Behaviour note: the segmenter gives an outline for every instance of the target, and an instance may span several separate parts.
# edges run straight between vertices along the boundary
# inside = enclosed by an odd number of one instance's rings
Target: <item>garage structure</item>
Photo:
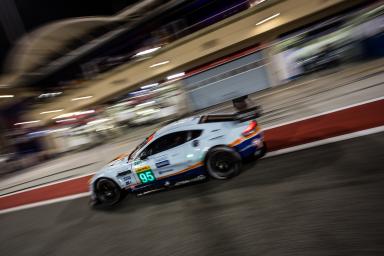
[[[212,68],[190,76],[183,80],[184,85],[191,102],[191,110],[199,110],[242,96],[246,95],[268,88],[270,84],[264,58],[262,51],[257,51],[247,55],[228,62],[219,66]]]

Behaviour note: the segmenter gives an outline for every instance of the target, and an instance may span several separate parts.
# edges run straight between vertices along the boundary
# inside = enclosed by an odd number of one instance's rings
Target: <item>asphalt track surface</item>
[[[184,255],[334,255],[384,255],[384,150],[384,132],[264,159],[244,165],[244,172],[229,181],[213,180],[140,197],[129,196],[117,207],[106,211],[89,209],[86,197],[0,215],[0,255]]]

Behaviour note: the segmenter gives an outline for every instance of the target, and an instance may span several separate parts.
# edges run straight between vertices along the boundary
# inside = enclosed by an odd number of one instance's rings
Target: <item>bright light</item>
[[[51,93],[45,93],[38,96],[38,98],[43,98],[54,97],[59,95],[63,93],[61,92],[53,92]]]
[[[60,128],[52,130],[51,129],[49,133],[52,133],[66,131],[71,129],[68,127],[63,127],[65,128]]]
[[[56,110],[46,111],[39,113],[42,114],[46,114],[60,112],[64,110],[65,109],[60,109]]]
[[[14,124],[15,126],[27,124],[37,123],[41,121],[42,120],[33,120],[35,121],[31,121],[16,123]]]
[[[67,113],[65,114],[64,114],[51,118],[54,119],[66,118],[69,117],[74,116],[73,113]]]
[[[74,118],[68,118],[66,119],[61,120],[57,120],[54,122],[59,123],[66,122],[75,121],[78,119]]]
[[[159,83],[152,83],[154,84],[149,84],[141,87],[141,89],[145,89],[154,87],[159,85]]]
[[[170,61],[165,61],[161,62],[151,65],[150,68],[151,68],[163,65],[170,63]]]
[[[150,108],[150,109],[143,110],[141,111],[137,111],[136,114],[139,115],[146,115],[155,113],[161,111],[157,109]]]
[[[71,99],[71,101],[75,101],[88,99],[94,97],[92,96],[82,96],[84,97],[80,97]]]
[[[27,134],[31,136],[38,135],[36,136],[40,135],[44,135],[47,134],[51,132],[50,130],[41,130],[43,131],[38,131],[29,133]]]
[[[130,95],[143,94],[145,94],[143,93],[150,91],[148,89],[144,89],[144,90],[137,91],[129,93]]]
[[[262,20],[257,23],[256,24],[256,25],[260,25],[279,16],[280,14],[281,13],[276,13],[278,14],[275,14],[267,18]]]
[[[0,98],[12,98],[15,96],[13,95],[0,95]]]
[[[88,111],[76,112],[75,111],[76,115],[81,115],[93,113],[96,111],[94,110],[86,110]]]
[[[28,135],[32,136],[36,136],[50,134],[52,133],[65,131],[71,129],[68,127],[64,127],[66,128],[60,128],[52,130],[44,130],[28,133]]]
[[[154,104],[156,102],[154,101],[151,101],[143,103],[137,105],[136,107],[140,107]]]
[[[156,51],[160,49],[162,47],[155,47],[150,49],[149,49],[141,51],[142,52],[139,52],[133,56],[140,56],[144,55],[149,54]]]
[[[172,79],[181,77],[185,75],[185,72],[181,72],[181,73],[174,74],[167,77],[167,80],[172,80]]]
[[[107,107],[107,109],[111,109],[112,108],[124,106],[132,103],[130,102],[132,101],[124,101],[126,102],[122,102],[111,106]]]
[[[257,0],[259,1],[255,1],[255,2],[251,4],[251,7],[258,5],[266,1],[267,0]]]
[[[90,114],[95,112],[95,110],[86,110],[88,111],[83,111],[68,113],[57,116],[51,119],[55,119],[66,118],[73,117],[81,115]]]
[[[100,119],[88,122],[87,125],[92,125],[101,123],[106,122],[111,120],[108,118],[103,118],[101,119]]]

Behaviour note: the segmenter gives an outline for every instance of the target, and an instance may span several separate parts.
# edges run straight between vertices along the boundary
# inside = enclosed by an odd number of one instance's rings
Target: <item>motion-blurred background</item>
[[[364,63],[373,63],[384,56],[384,7],[381,1],[343,0],[319,0],[313,1],[291,0],[235,0],[231,1],[133,0],[92,1],[4,0],[0,2],[0,165],[2,174],[19,171],[50,159],[92,148],[113,141],[123,141],[126,137],[190,114],[204,112],[240,96],[249,95],[262,91],[355,68]]]
[[[384,255],[384,171],[384,1],[378,0],[102,0],[0,0],[0,255],[56,255],[181,255],[185,256],[312,255]],[[262,106],[263,114],[257,120],[263,132],[268,151],[261,160],[245,162],[238,176],[226,181],[210,180],[136,198],[131,194],[115,207],[106,211],[89,208],[89,181],[94,174],[117,156],[131,151],[157,129],[174,120],[193,115],[235,112],[231,101],[246,95],[248,103]]]

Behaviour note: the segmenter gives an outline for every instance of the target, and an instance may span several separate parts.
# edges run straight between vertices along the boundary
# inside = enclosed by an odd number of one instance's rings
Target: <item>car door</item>
[[[153,162],[155,173],[160,177],[165,177],[173,175],[183,170],[188,167],[188,162],[186,158],[186,155],[189,150],[188,144],[188,131],[182,131],[169,134],[163,137],[164,143],[162,147],[163,150],[160,150],[150,157]]]
[[[191,135],[190,131],[181,131],[164,135],[154,141],[145,149],[139,155],[139,161],[145,162],[145,165],[137,168],[138,177],[142,183],[147,183],[147,180],[152,180],[150,172],[145,170],[151,170],[155,179],[159,179],[174,175],[186,169],[191,164],[191,160],[187,157],[193,146],[191,140]],[[146,171],[148,174],[140,174]],[[149,177],[144,176],[149,175]]]

